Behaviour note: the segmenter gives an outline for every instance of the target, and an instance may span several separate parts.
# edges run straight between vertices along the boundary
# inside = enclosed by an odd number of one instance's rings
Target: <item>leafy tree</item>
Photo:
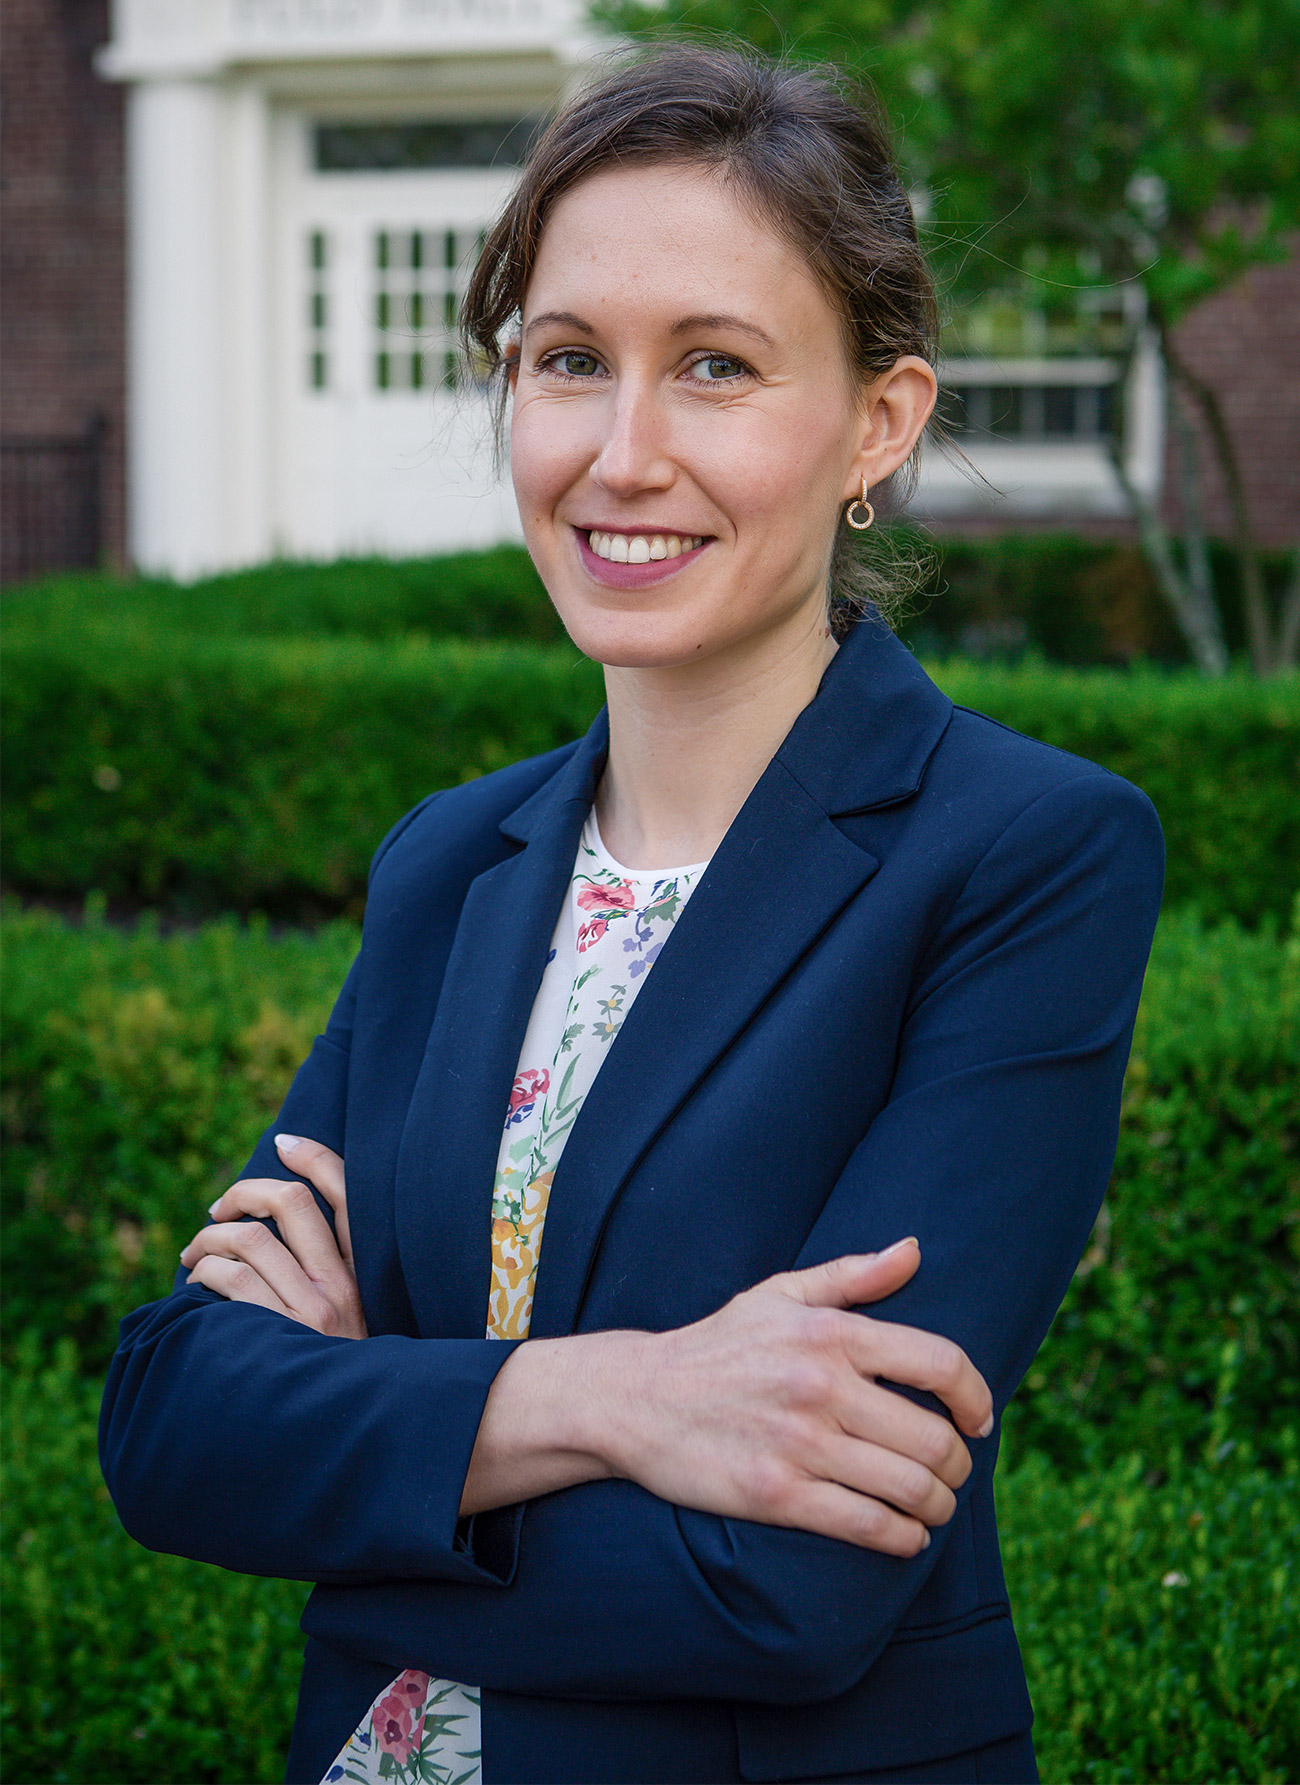
[[[1139,285],[1145,297],[1144,317],[1132,322],[1125,347],[1135,352],[1141,327],[1154,331],[1165,356],[1175,441],[1189,445],[1188,415],[1200,417],[1230,498],[1252,664],[1259,674],[1295,663],[1300,642],[1300,575],[1279,604],[1265,590],[1237,447],[1218,392],[1198,376],[1179,351],[1177,325],[1193,307],[1256,265],[1284,258],[1300,215],[1300,0],[873,0],[596,0],[596,17],[630,36],[726,33],[805,60],[827,58],[873,80],[900,132],[908,176],[929,195],[928,241],[949,295],[960,304],[1002,285],[1057,307],[1087,287]],[[1195,462],[1188,457],[1183,552],[1176,554],[1158,513],[1128,482],[1115,455],[1149,558],[1197,662],[1210,674],[1227,668],[1222,622],[1199,525]]]

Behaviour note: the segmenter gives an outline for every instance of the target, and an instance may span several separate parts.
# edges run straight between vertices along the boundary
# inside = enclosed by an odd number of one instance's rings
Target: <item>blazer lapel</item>
[[[420,1331],[425,1337],[483,1337],[490,1284],[490,1206],[500,1139],[518,1057],[586,816],[608,745],[603,713],[568,763],[501,827],[508,837],[525,842],[492,867],[472,881],[458,923],[423,1061],[409,1108],[397,1165],[396,1222],[403,1272]]]
[[[657,1135],[732,1041],[877,870],[879,863],[835,826],[834,818],[911,798],[951,716],[952,705],[885,628],[864,621],[836,655],[813,702],[805,709],[724,838],[629,1013],[570,1134],[550,1194],[531,1325],[533,1337],[559,1336],[574,1330],[606,1220],[624,1184]]]
[[[729,831],[673,929],[594,1081],[560,1160],[549,1199],[531,1326],[533,1337],[557,1336],[573,1331],[606,1218],[624,1183],[648,1147],[719,1056],[874,871],[877,861],[842,835],[781,765],[773,763]]]

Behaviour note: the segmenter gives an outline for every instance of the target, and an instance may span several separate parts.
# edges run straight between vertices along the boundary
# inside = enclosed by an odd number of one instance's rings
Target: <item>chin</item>
[[[583,654],[609,668],[634,669],[668,669],[703,660],[719,647],[719,642],[702,637],[697,629],[667,628],[646,622],[644,617],[622,616],[592,623],[590,616],[573,617],[560,613],[571,640]]]

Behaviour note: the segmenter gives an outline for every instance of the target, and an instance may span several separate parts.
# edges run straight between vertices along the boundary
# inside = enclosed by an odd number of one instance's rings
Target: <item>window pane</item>
[[[1043,430],[1047,435],[1070,436],[1080,432],[1077,398],[1086,395],[1072,386],[1047,386],[1043,392],[1043,405],[1044,409]]]
[[[318,124],[314,131],[314,168],[320,172],[391,171],[431,168],[507,167],[521,165],[543,121],[535,116],[500,120],[334,124]]]
[[[990,433],[1001,436],[1017,436],[1022,430],[1022,413],[1021,390],[1013,386],[994,386],[989,389],[989,417],[988,426]]]

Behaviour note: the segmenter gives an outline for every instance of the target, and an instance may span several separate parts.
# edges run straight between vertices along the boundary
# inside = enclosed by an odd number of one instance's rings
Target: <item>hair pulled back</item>
[[[676,45],[628,58],[568,100],[536,142],[513,195],[486,240],[470,281],[460,321],[465,347],[480,376],[500,383],[513,355],[514,331],[547,219],[558,198],[586,178],[616,165],[683,163],[713,169],[735,187],[804,258],[842,322],[848,362],[865,383],[906,355],[936,360],[938,309],[909,201],[897,171],[884,118],[873,95],[833,69],[792,66],[747,48]],[[841,518],[831,564],[831,610],[838,631],[869,608],[888,613],[915,584],[917,569],[889,553],[886,566],[875,563]],[[915,456],[895,477],[908,489],[915,479]]]

